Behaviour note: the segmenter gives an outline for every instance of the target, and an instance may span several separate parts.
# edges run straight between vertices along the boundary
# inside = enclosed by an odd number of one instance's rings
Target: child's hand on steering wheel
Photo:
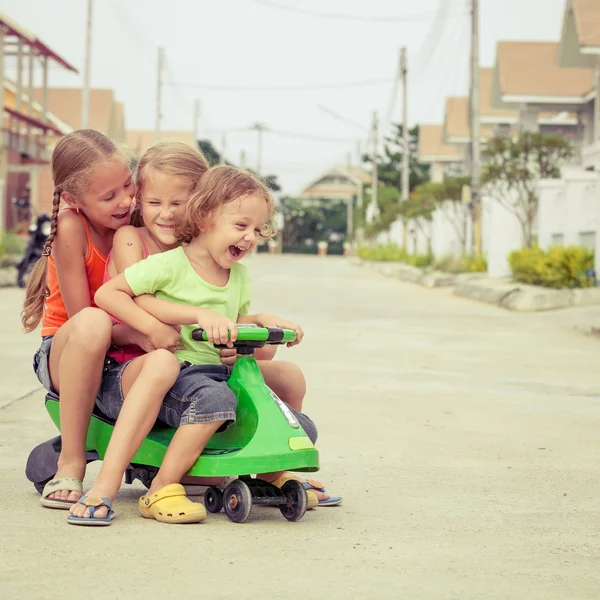
[[[300,325],[273,315],[261,315],[261,326],[269,328],[279,328],[293,330],[296,334],[296,341],[287,343],[287,347],[291,347],[297,345],[302,341],[304,334],[300,326]]]
[[[229,319],[213,311],[204,309],[200,309],[198,321],[198,325],[205,331],[209,342],[211,342],[216,345],[225,345],[229,348],[233,348],[233,342],[235,342],[238,336],[238,328],[236,323]]]

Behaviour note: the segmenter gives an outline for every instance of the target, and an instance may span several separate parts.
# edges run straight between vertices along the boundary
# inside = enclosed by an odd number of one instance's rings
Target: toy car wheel
[[[234,522],[239,523],[245,522],[250,514],[252,507],[252,494],[248,485],[244,482],[240,480],[236,480],[229,484],[225,490],[223,496],[223,504],[225,512],[229,519]]]
[[[308,499],[306,491],[300,482],[295,480],[289,480],[282,486],[281,490],[285,497],[285,502],[279,506],[282,515],[288,520],[293,522],[297,521],[303,517],[307,509],[308,503]]]
[[[211,513],[217,513],[221,511],[223,507],[223,493],[220,489],[211,486],[206,489],[204,496],[204,503],[207,511]]]

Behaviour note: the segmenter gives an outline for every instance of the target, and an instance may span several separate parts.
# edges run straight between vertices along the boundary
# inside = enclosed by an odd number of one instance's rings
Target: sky
[[[124,102],[127,129],[151,129],[155,127],[158,47],[165,47],[162,129],[194,129],[194,102],[200,101],[199,138],[208,139],[232,162],[238,165],[244,152],[247,167],[257,167],[258,133],[250,129],[257,122],[267,126],[262,141],[262,174],[276,174],[286,193],[295,194],[333,164],[357,164],[358,151],[365,151],[374,112],[378,115],[381,132],[389,131],[389,122],[398,122],[402,113],[401,94],[394,82],[398,67],[400,47],[407,47],[408,77],[408,118],[410,123],[442,123],[445,97],[467,94],[470,45],[469,0],[303,0],[93,0],[91,86],[113,89],[117,99]],[[0,11],[32,32],[80,71],[78,76],[57,67],[50,71],[49,86],[82,86],[87,0],[0,0]],[[565,0],[480,0],[480,65],[493,67],[498,40],[559,40]]]

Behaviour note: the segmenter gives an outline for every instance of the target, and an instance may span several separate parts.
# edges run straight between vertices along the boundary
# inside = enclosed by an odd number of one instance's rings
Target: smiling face
[[[63,197],[69,205],[82,211],[90,223],[96,228],[103,228],[115,230],[129,223],[129,214],[135,190],[130,170],[126,162],[120,158],[105,162],[98,167],[90,174],[85,191],[75,196],[64,192]]]
[[[196,239],[209,254],[216,264],[223,268],[228,270],[237,262],[249,254],[256,245],[260,238],[260,234],[269,216],[269,208],[266,200],[263,196],[255,195],[247,195],[222,205],[208,222],[205,231]]]
[[[192,186],[188,178],[164,174],[156,170],[149,170],[145,175],[143,187],[136,201],[140,208],[144,224],[153,239],[162,250],[166,250],[178,246],[180,242],[175,235],[175,221],[180,209],[191,194]]]

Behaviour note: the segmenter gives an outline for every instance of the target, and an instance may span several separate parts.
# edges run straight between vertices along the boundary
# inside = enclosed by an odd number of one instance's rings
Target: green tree
[[[366,239],[374,239],[381,233],[388,230],[395,221],[401,216],[400,205],[400,191],[395,187],[379,185],[377,189],[377,202],[379,210],[379,215],[371,224],[366,224],[366,211],[371,202],[371,194],[368,192],[364,194],[363,205],[355,211],[355,229],[362,229]]]
[[[203,153],[209,165],[212,166],[219,164],[221,161],[221,156],[217,149],[215,148],[210,140],[198,140],[197,142],[199,150]]]
[[[413,193],[413,198],[417,198],[441,210],[454,229],[458,240],[461,246],[463,255],[466,254],[467,232],[467,228],[469,216],[469,206],[462,202],[462,193],[463,187],[469,183],[468,177],[457,177],[448,179],[441,183],[427,182],[416,187]]]
[[[399,189],[402,187],[402,167],[404,150],[403,135],[403,125],[394,123],[391,135],[385,136],[383,155],[378,157],[378,179],[381,184]],[[419,125],[410,128],[408,133],[409,153],[409,190],[413,191],[416,186],[429,180],[429,165],[418,161]],[[364,160],[369,163],[373,162],[370,155],[365,155]]]
[[[327,199],[317,199],[308,203],[304,200],[285,196],[281,201],[281,208],[284,219],[284,229],[283,242],[284,248],[294,247],[304,243],[308,240],[315,242],[323,240],[325,241],[340,240],[346,235],[346,204],[342,202],[333,202]]]
[[[537,214],[538,206],[537,184],[540,179],[552,179],[560,177],[560,165],[573,156],[573,147],[567,140],[560,136],[529,132],[524,132],[515,137],[495,137],[489,140],[483,153],[484,163],[481,174],[481,182],[486,185],[486,190],[499,202],[516,216],[522,229],[524,245],[529,248],[533,245],[533,225]]]

